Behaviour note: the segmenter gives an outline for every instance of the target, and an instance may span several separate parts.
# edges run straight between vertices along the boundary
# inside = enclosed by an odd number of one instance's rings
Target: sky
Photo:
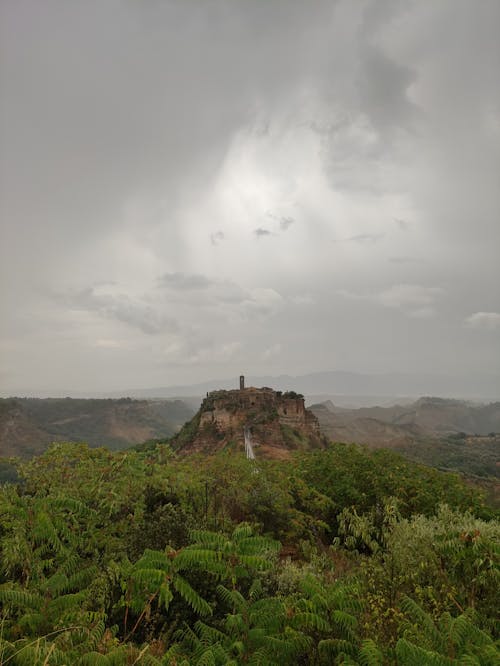
[[[191,0],[84,0],[1,0],[0,13],[0,392],[8,394],[100,391],[194,383],[217,377],[341,370],[368,373],[500,374],[500,53],[498,0],[311,0]]]

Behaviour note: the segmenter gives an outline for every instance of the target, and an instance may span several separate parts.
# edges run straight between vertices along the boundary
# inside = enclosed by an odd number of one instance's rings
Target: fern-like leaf
[[[369,639],[363,640],[363,642],[358,654],[358,659],[361,666],[382,666],[383,662],[383,656],[381,652],[373,640]]]
[[[397,641],[395,652],[398,659],[398,663],[402,666],[452,666],[453,660],[449,658],[432,651],[424,649],[409,642],[406,639],[402,638]]]
[[[246,523],[242,523],[234,529],[232,537],[236,541],[240,541],[243,539],[253,536],[253,530],[250,524]]]
[[[326,639],[318,642],[318,649],[320,656],[325,663],[333,662],[339,655],[344,654],[354,657],[358,653],[357,645],[344,639]]]
[[[1,587],[0,590],[0,602],[6,605],[10,605],[22,608],[40,609],[43,600],[37,595],[26,591],[27,590],[13,588]]]
[[[444,641],[443,637],[429,615],[412,599],[410,597],[404,596],[401,601],[401,608],[405,614],[409,616],[412,621],[418,624],[423,628],[425,633],[430,639],[434,648],[439,651],[442,650]]]
[[[226,638],[225,634],[219,630],[215,628],[208,625],[200,620],[195,623],[194,628],[201,641],[206,645],[212,645],[218,643],[222,643]]]
[[[460,666],[483,666],[483,664],[479,659],[472,655],[464,655],[458,660],[457,665]]]
[[[246,604],[245,600],[241,594],[236,590],[230,590],[222,585],[217,585],[217,594],[226,605],[230,608],[235,608],[239,611],[242,612]]]
[[[292,619],[292,625],[297,629],[304,629],[310,631],[317,631],[325,633],[331,631],[330,624],[319,614],[311,612],[301,612],[294,615]]]
[[[173,586],[183,599],[198,613],[203,616],[212,615],[212,608],[191,586],[185,579],[178,575],[173,578],[172,583]]]
[[[216,661],[214,653],[212,647],[208,647],[210,648],[205,649],[197,660],[196,662],[197,666],[216,666]]]

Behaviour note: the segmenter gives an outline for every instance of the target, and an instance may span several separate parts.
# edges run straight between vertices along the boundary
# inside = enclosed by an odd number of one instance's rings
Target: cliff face
[[[237,449],[243,449],[245,428],[250,432],[253,446],[257,457],[282,458],[288,457],[292,449],[316,447],[322,445],[318,421],[314,414],[305,408],[303,396],[293,392],[283,393],[265,388],[246,388],[238,390],[222,390],[209,393],[202,403],[198,413],[191,422],[186,425],[172,443],[182,453],[205,452],[213,452],[231,445]]]

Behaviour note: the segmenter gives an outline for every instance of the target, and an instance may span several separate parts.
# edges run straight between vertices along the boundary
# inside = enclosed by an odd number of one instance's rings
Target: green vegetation
[[[309,448],[309,441],[308,437],[297,429],[295,429],[287,425],[280,423],[280,428],[284,441],[289,449],[305,449]]]
[[[469,436],[462,432],[440,438],[423,438],[411,444],[399,445],[396,449],[412,460],[433,466],[441,469],[452,470],[479,477],[487,478],[497,475],[498,453],[500,446],[500,435],[492,433],[486,436]]]
[[[336,410],[331,403],[321,403],[310,408],[318,418],[323,433],[335,440],[341,432],[343,439],[367,444],[377,447],[388,447],[403,454],[411,460],[444,470],[459,472],[477,478],[482,478],[485,487],[498,477],[498,454],[500,442],[500,403],[491,403],[487,405],[474,405],[463,401],[435,398],[422,398],[412,404],[387,407],[371,407]]]
[[[340,444],[310,452],[299,450],[289,462],[259,461],[258,466],[230,448],[214,456],[179,458],[167,445],[151,444],[121,453],[79,444],[57,444],[29,462],[14,462],[19,483],[0,486],[0,663],[15,666],[134,664],[173,666],[196,664],[331,665],[417,665],[452,664],[493,666],[499,663],[497,605],[500,524],[480,491],[454,474],[447,474],[410,462],[393,452]]]
[[[295,399],[293,400],[300,399],[304,399],[304,395],[291,390],[283,393],[282,396],[285,399]]]
[[[103,446],[117,450],[150,439],[170,437],[187,419],[191,418],[193,411],[181,400],[135,400],[128,398],[116,399],[94,399],[50,398],[46,399],[24,398],[0,399],[0,455],[6,456],[13,455],[24,457],[41,454],[50,443],[60,441],[85,442],[92,446]]]

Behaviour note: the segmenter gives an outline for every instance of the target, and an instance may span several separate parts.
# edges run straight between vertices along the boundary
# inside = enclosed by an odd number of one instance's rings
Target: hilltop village
[[[318,421],[315,415],[305,407],[303,395],[291,391],[287,392],[276,391],[267,387],[258,388],[245,386],[244,376],[241,375],[239,389],[210,391],[203,401],[198,412],[189,423],[184,426],[173,442],[174,448],[183,453],[204,452],[214,452],[226,448],[237,450],[245,448],[245,439],[250,442],[256,457],[283,459],[288,458],[292,450],[302,448],[317,448],[323,446],[325,442],[321,435]]]

